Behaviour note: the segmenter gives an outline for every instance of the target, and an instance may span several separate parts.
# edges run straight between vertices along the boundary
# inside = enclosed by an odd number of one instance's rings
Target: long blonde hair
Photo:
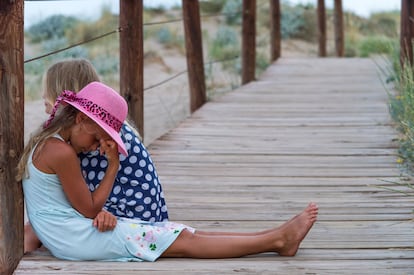
[[[46,140],[62,130],[66,130],[75,124],[76,116],[79,111],[75,108],[70,105],[67,105],[64,107],[61,106],[56,114],[55,118],[53,119],[48,127],[44,129],[40,127],[30,138],[27,145],[25,147],[21,158],[19,162],[17,167],[17,171],[16,180],[19,181],[28,176],[27,169],[27,164],[30,154],[35,147],[37,145],[40,150]]]
[[[75,92],[79,92],[86,85],[94,81],[100,81],[98,74],[92,64],[87,59],[69,59],[60,61],[50,66],[43,76],[42,90],[44,90],[45,100],[47,100],[53,105],[57,97],[65,90],[69,90]],[[36,130],[25,147],[17,168],[17,174],[16,179],[20,180],[26,176],[26,165],[30,154],[33,148],[38,144],[38,146],[42,146],[45,140],[57,133],[61,130],[70,127],[74,122],[75,116],[78,111],[74,108],[68,108],[68,107],[61,109],[52,122],[49,127],[45,129],[41,126]]]

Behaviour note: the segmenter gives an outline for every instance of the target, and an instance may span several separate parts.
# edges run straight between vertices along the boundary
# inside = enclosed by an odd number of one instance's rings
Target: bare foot
[[[313,225],[317,218],[318,212],[318,206],[314,203],[310,203],[301,213],[290,220],[280,227],[280,231],[281,230],[285,236],[284,243],[282,247],[276,251],[279,255],[284,256],[294,256],[298,249],[300,244],[307,234]]]

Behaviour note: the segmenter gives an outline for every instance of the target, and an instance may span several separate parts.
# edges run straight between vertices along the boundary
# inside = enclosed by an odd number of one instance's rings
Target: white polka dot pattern
[[[120,154],[120,166],[113,189],[105,205],[105,209],[117,216],[122,217],[134,218],[140,220],[155,222],[168,220],[168,214],[163,192],[153,163],[148,152],[145,147],[131,129],[124,124],[121,131],[121,135],[129,154],[127,158]],[[95,190],[104,176],[105,170],[108,164],[107,159],[96,152],[86,154],[80,154],[82,172],[88,182],[88,186],[91,191]]]

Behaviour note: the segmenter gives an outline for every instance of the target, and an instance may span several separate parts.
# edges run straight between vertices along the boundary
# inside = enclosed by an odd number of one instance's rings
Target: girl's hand
[[[110,231],[114,229],[116,226],[117,222],[117,218],[112,214],[105,210],[100,211],[102,212],[97,213],[99,214],[94,218],[93,222],[93,226],[97,228],[100,232]]]
[[[101,139],[100,142],[100,153],[101,155],[105,154],[109,162],[111,163],[112,161],[119,162],[119,160],[118,145],[112,140],[107,140]]]

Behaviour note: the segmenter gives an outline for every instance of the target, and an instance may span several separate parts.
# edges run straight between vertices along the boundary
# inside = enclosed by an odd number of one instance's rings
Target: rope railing
[[[55,50],[39,56],[25,60],[24,63],[28,63],[37,60],[56,54],[70,49],[81,45],[86,44],[105,37],[114,34],[121,32],[123,29],[122,27],[118,27],[117,29],[97,36],[68,46],[60,49]],[[151,22],[143,23],[144,26],[149,26],[165,24],[180,22],[184,19],[178,18],[176,19],[167,20],[163,21]],[[202,15],[199,17],[203,18],[216,17],[230,15],[240,14],[242,11],[235,11],[237,12],[227,13],[218,13],[210,15]],[[28,1],[44,1],[42,0],[25,0]]]
[[[104,33],[86,40],[81,41],[77,43],[69,45],[69,46],[55,50],[49,52],[35,57],[24,60],[24,64],[31,62],[62,52],[66,51],[75,47],[90,43],[114,34],[122,32],[126,27],[118,27],[117,29]],[[182,75],[188,73],[188,70],[183,70],[174,75],[163,80],[157,83],[144,88],[143,91],[151,90],[177,78]],[[242,13],[242,10],[238,10],[234,12],[226,12],[200,15],[201,18],[222,17],[220,16],[236,15]],[[175,19],[143,23],[143,26],[150,26],[166,24],[179,22],[183,21],[183,18],[177,18]],[[205,67],[214,64],[219,63],[226,62],[240,58],[240,55],[234,57],[218,60],[209,61],[205,62]],[[28,1],[43,1],[41,0],[25,0]]]
[[[79,43],[72,44],[66,47],[49,52],[36,57],[25,60],[24,63],[28,63],[37,60],[56,54],[70,49],[79,46],[92,42],[97,40],[123,31],[124,27],[118,27],[117,29],[97,36],[89,39],[78,42]],[[183,21],[183,18],[177,18],[175,19],[160,21],[143,23],[143,26],[149,26],[165,24],[174,23]],[[204,18],[217,17],[229,15],[234,15],[242,13],[242,12],[243,11],[239,10],[234,12],[228,13],[222,13],[208,14],[202,15],[199,17]],[[34,1],[32,2],[38,1],[40,2],[45,0],[24,0],[27,1]]]
[[[32,58],[25,60],[24,63],[28,63],[37,60],[56,54],[70,49],[81,45],[89,43],[108,36],[117,33],[121,32],[123,30],[120,26],[118,29],[111,31],[95,37],[76,43],[60,49],[52,51],[48,53]]]

